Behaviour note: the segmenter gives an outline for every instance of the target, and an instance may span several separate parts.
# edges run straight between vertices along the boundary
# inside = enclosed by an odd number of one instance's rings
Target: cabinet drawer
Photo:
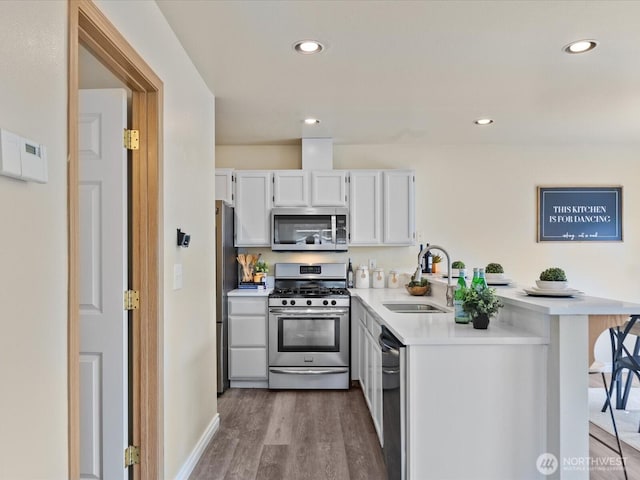
[[[229,365],[230,369],[229,374],[230,379],[267,379],[267,348],[229,348]]]
[[[229,346],[233,347],[244,346],[257,346],[266,347],[267,343],[267,335],[266,318],[263,314],[259,316],[229,316]]]
[[[266,308],[267,302],[266,297],[255,298],[241,297],[236,298],[231,296],[229,299],[229,315],[266,315]]]

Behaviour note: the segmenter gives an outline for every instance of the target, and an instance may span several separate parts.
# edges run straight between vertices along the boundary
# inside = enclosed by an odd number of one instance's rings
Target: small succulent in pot
[[[257,261],[253,266],[253,281],[256,283],[262,283],[264,280],[264,278],[268,272],[268,263],[261,261]]]
[[[463,261],[457,260],[453,262],[452,261],[451,268],[452,272],[451,272],[454,277],[458,277],[460,274],[460,269],[465,269],[466,267],[465,263]]]
[[[565,271],[562,268],[556,267],[547,268],[547,269],[540,273],[539,280],[535,280],[538,288],[543,289],[552,289],[556,290],[561,289],[565,289],[567,286],[567,279]]]
[[[485,268],[485,277],[488,282],[492,282],[501,281],[504,276],[504,270],[501,264],[497,263],[489,263]]]

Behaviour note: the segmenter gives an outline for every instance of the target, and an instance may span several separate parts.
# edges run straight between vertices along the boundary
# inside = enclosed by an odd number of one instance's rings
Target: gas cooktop
[[[308,298],[306,297],[314,298],[318,298],[342,296],[349,296],[349,291],[345,288],[338,288],[330,287],[332,288],[320,287],[305,287],[283,288],[276,287],[270,295],[273,298]]]

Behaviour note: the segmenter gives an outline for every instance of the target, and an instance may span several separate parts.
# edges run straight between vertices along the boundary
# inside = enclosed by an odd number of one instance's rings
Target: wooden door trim
[[[163,462],[162,363],[162,329],[160,299],[160,251],[161,160],[163,85],[160,79],[97,7],[89,0],[69,0],[68,23],[68,206],[68,416],[69,479],[78,479],[80,466],[79,359],[80,346],[79,285],[78,95],[78,48],[80,43],[132,90],[132,127],[140,130],[140,150],[133,152],[131,206],[132,224],[132,276],[133,288],[140,291],[140,308],[134,312],[133,404],[134,444],[141,446],[140,466],[133,469],[136,480],[154,480],[162,477]]]

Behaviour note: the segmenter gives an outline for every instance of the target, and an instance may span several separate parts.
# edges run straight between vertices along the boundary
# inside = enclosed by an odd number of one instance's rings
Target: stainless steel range
[[[334,263],[308,264],[289,263],[277,263],[275,267],[274,291],[269,295],[269,389],[349,389],[349,340],[350,296],[346,286],[346,265]]]

